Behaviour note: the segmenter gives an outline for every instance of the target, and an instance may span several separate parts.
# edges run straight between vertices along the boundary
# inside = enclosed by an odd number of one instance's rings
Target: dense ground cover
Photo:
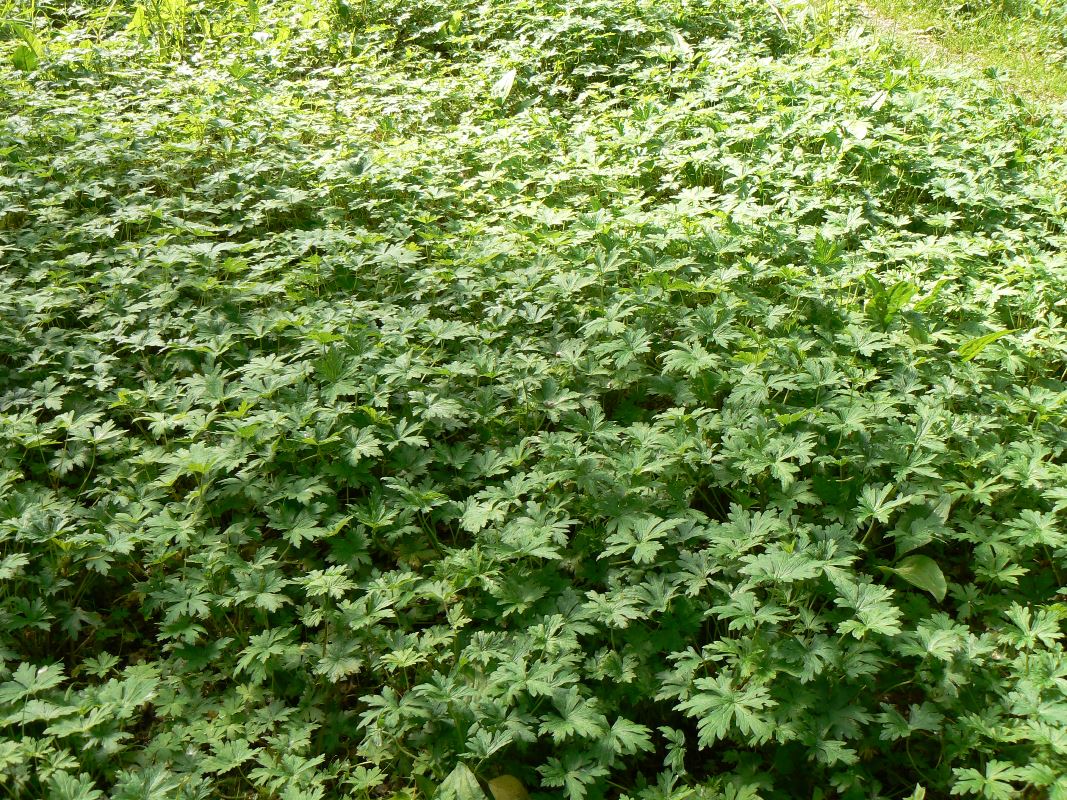
[[[5,30],[0,107],[0,788],[19,799],[479,797],[487,780],[506,773],[546,798],[1067,798],[1067,659],[1065,653],[1067,318],[1067,131],[1062,120],[985,84],[952,85],[797,4],[727,0],[287,3],[39,5]]]

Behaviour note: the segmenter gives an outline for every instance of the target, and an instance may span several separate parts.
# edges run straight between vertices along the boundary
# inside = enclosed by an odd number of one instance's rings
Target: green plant
[[[834,38],[800,5],[739,0],[420,3],[321,5],[283,1],[224,5],[206,28],[190,0],[181,32],[138,31],[134,4],[47,8],[47,51],[33,71],[0,71],[0,787],[13,798],[475,798],[506,790],[566,798],[1064,798],[1067,345],[1063,121],[980,81],[963,85],[856,37]]]

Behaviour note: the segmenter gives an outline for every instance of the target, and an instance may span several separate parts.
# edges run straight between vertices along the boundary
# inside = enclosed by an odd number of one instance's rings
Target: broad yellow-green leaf
[[[506,774],[493,779],[488,782],[488,787],[494,800],[528,800],[529,796],[526,790],[520,781],[512,775]]]
[[[913,283],[906,281],[902,281],[897,283],[887,291],[885,312],[887,317],[891,317],[899,312],[912,298],[918,292],[918,287]]]
[[[971,339],[963,343],[958,349],[958,353],[962,360],[967,361],[971,360],[983,351],[987,346],[1001,338],[1015,332],[1015,330],[1006,330],[991,333]]]
[[[901,560],[891,571],[913,585],[930,593],[939,601],[944,599],[947,589],[947,584],[941,569],[935,561],[927,556],[921,555],[912,555]]]
[[[16,46],[11,57],[12,64],[18,69],[24,72],[29,72],[36,68],[39,62],[39,58],[32,48],[24,44]]]
[[[463,763],[459,763],[445,779],[441,784],[434,796],[435,800],[489,800],[481,788],[474,773]]]

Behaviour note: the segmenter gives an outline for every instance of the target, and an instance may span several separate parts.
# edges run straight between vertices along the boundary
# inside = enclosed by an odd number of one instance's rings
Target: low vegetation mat
[[[80,4],[40,1],[0,21],[0,794],[54,800],[417,798],[719,799],[1067,798],[1067,528],[1067,124],[991,83],[945,81],[803,3],[744,0],[339,0],[154,0]]]

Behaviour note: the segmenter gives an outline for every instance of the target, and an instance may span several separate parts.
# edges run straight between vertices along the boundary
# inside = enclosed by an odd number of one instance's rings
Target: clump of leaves
[[[204,30],[197,5],[183,4],[182,31],[133,25],[139,6],[125,2],[39,11],[39,60],[1,72],[0,347],[0,781],[10,797],[103,798],[478,796],[698,798],[1064,797],[1067,532],[1064,122],[982,85],[955,85],[854,37],[818,35],[800,4],[715,0],[695,2],[453,3],[329,4],[233,3]]]

